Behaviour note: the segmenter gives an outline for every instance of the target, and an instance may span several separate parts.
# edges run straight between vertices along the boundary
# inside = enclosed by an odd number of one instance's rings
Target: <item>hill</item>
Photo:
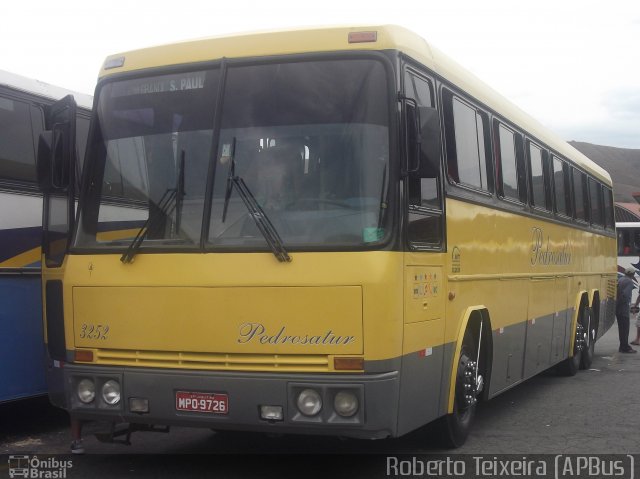
[[[600,166],[608,171],[612,178],[614,186],[614,200],[617,202],[630,203],[636,203],[633,194],[640,192],[640,149],[628,149],[598,145],[583,142],[571,141],[568,143],[578,150]]]

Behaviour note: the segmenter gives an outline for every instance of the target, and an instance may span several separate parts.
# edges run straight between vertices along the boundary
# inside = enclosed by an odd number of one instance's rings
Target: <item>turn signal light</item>
[[[77,362],[93,362],[93,351],[89,350],[75,350],[74,355],[74,360]]]
[[[360,371],[364,370],[364,359],[361,357],[334,357],[334,369],[339,370]]]

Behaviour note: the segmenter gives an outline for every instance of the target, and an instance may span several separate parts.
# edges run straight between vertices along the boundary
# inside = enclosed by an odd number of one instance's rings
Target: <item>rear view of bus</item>
[[[560,361],[572,361],[570,370],[589,364],[594,341],[612,321],[597,323],[606,316],[615,287],[613,227],[602,218],[576,226],[567,215],[553,221],[554,210],[538,214],[527,205],[527,191],[499,211],[493,190],[476,195],[487,205],[469,200],[475,192],[445,181],[441,122],[456,126],[458,157],[480,151],[463,143],[480,133],[482,117],[441,86],[434,59],[424,40],[396,26],[358,30],[343,28],[265,33],[181,43],[108,57],[98,83],[78,212],[75,216],[64,166],[74,159],[66,153],[64,107],[44,149],[52,152],[45,253],[44,289],[48,351],[54,361],[53,382],[62,386],[51,400],[68,410],[75,421],[97,419],[141,425],[180,425],[280,433],[325,434],[364,438],[399,436],[443,416],[446,443],[459,446],[467,435],[478,397],[494,395]],[[605,204],[610,195],[610,177],[584,160],[576,166],[576,178],[590,174],[593,203]],[[537,140],[540,190],[551,180],[544,137]],[[497,263],[490,254],[501,237],[509,240]],[[525,331],[537,326],[524,365]],[[460,163],[455,181],[471,177],[474,169]],[[540,302],[560,276],[564,287]],[[445,200],[445,188],[458,188],[457,201]],[[465,226],[477,219],[484,228],[478,232]],[[492,367],[499,373],[491,385],[485,384]],[[465,77],[452,67],[451,81]],[[510,370],[501,357],[515,357]]]

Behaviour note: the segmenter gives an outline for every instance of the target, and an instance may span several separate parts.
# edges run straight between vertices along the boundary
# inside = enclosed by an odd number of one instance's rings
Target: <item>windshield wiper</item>
[[[184,178],[185,152],[182,150],[180,159],[177,183],[176,188],[171,188],[166,190],[160,200],[157,208],[151,211],[147,219],[136,235],[134,239],[129,245],[127,249],[120,259],[123,263],[127,264],[132,262],[142,243],[145,239],[149,231],[149,226],[154,223],[163,216],[170,216],[176,209],[176,218],[175,225],[176,233],[179,229],[181,217],[182,202],[185,194],[184,187]]]
[[[225,223],[229,203],[233,187],[235,186],[239,194],[249,213],[277,259],[281,262],[289,262],[292,260],[287,252],[281,239],[276,229],[241,177],[235,175],[235,162],[234,158],[235,148],[235,137],[231,146],[229,171],[227,179],[227,185],[225,195],[225,200],[223,209],[222,222]]]
[[[147,219],[136,235],[136,236],[120,259],[125,264],[132,262],[136,254],[149,231],[150,224],[154,223],[162,216],[170,214],[169,208],[173,205],[175,206],[174,198],[176,198],[177,190],[175,189],[167,189],[161,198],[157,209],[151,211]]]

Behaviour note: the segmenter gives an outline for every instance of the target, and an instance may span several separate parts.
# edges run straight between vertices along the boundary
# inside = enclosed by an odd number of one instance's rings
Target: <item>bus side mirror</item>
[[[417,170],[414,175],[421,178],[434,178],[439,176],[441,164],[441,133],[440,118],[438,112],[435,108],[420,106],[418,108],[420,127],[420,162]]]
[[[39,185],[43,192],[60,191],[65,191],[69,185],[70,177],[71,153],[70,137],[68,132],[69,126],[66,124],[55,124],[52,130],[42,132],[39,139],[37,161],[37,177]]]
[[[38,146],[36,165],[37,181],[40,188],[43,192],[49,192],[51,189],[51,160],[53,136],[52,131],[44,131],[40,134]]]

